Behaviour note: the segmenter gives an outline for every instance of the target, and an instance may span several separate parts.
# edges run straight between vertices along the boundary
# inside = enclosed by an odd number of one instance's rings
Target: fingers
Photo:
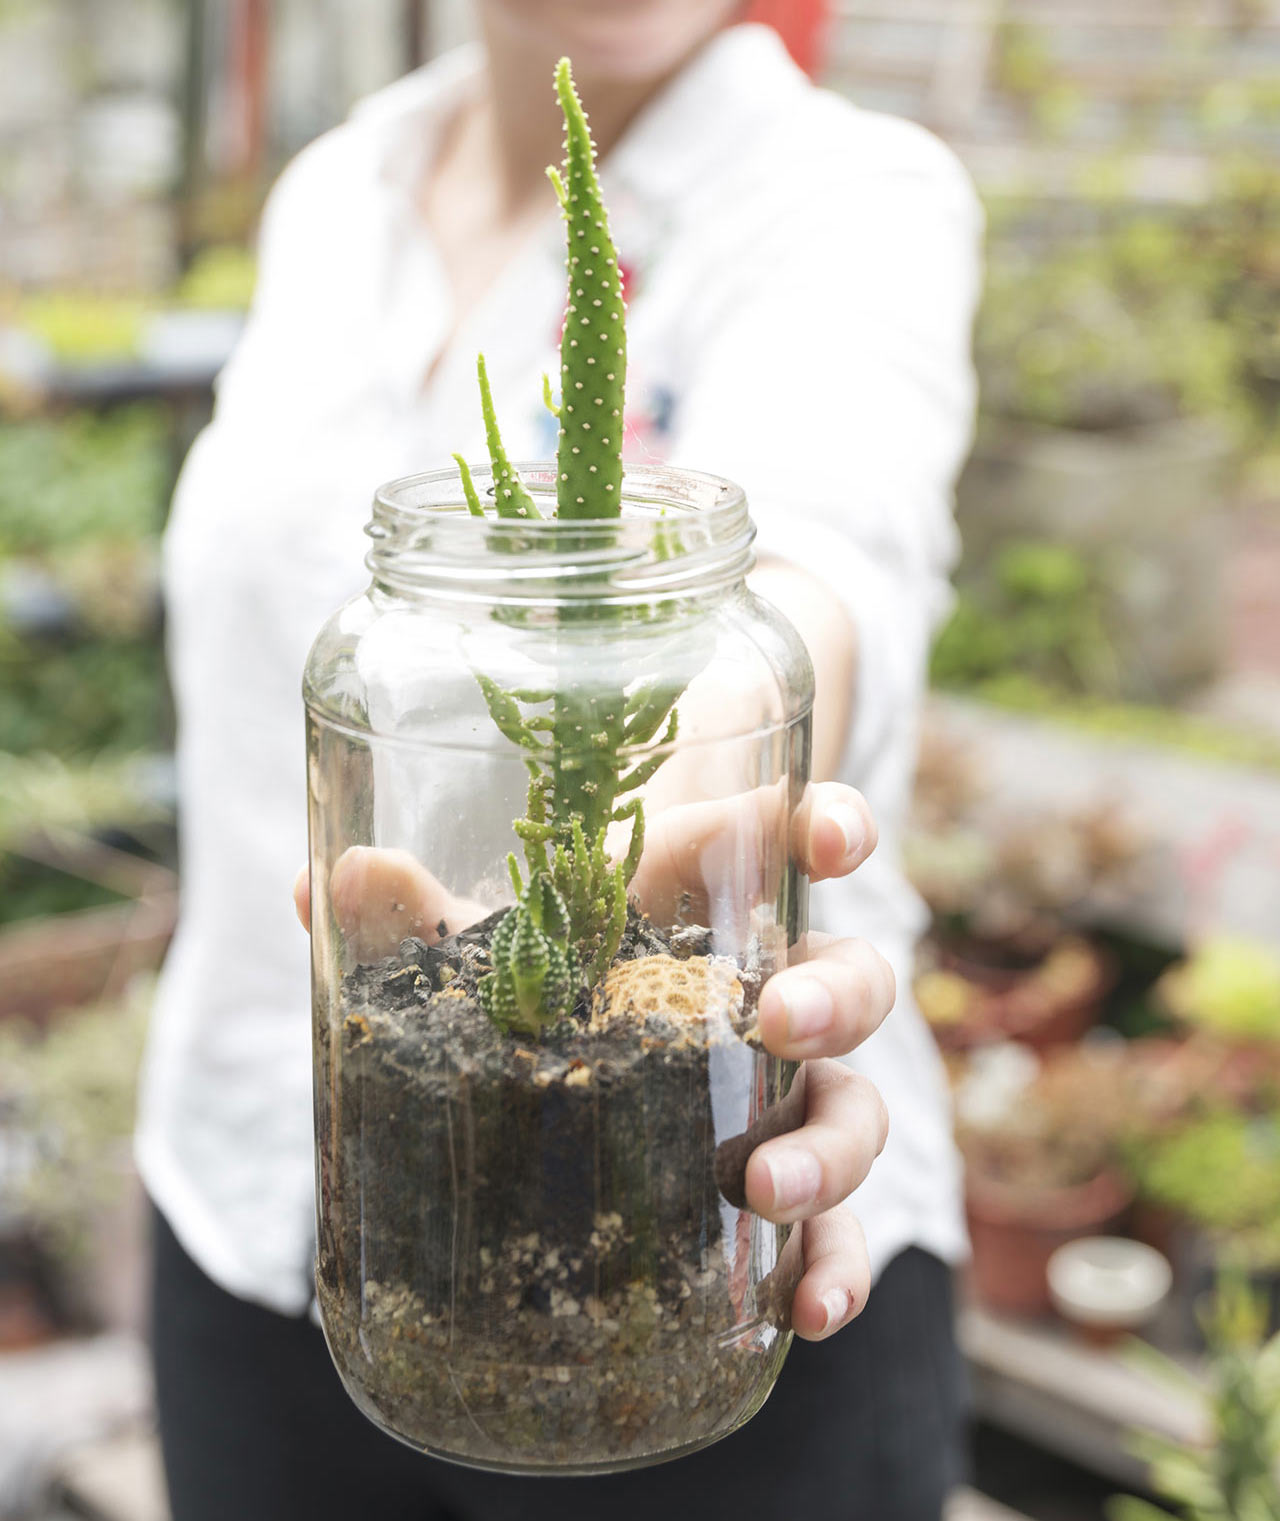
[[[763,1217],[776,1222],[792,1222],[818,1215],[843,1201],[862,1182],[887,1138],[889,1116],[874,1085],[835,1061],[808,1062],[795,1080],[804,1083],[804,1123],[800,1128],[757,1146],[746,1165],[746,1198],[749,1207]]]
[[[809,959],[776,974],[763,986],[758,1005],[759,1031],[764,1044],[773,1054],[795,1060],[848,1054],[877,1029],[894,1005],[897,987],[892,967],[868,942],[854,938],[832,939],[814,934],[808,937]]]
[[[791,829],[791,849],[796,865],[815,882],[847,875],[868,858],[875,848],[879,835],[869,806],[859,792],[841,783],[826,782],[809,785],[793,817]]]
[[[831,1336],[858,1315],[865,1305],[871,1288],[870,1266],[861,1225],[851,1211],[844,1207],[807,1221],[802,1225],[805,1269],[792,1299],[792,1323],[797,1336],[813,1342]]]
[[[296,913],[303,930],[310,934],[310,867],[305,865],[297,873],[293,887],[293,897]]]
[[[488,911],[481,905],[453,894],[408,851],[358,846],[347,849],[335,864],[330,879],[330,902],[335,919],[344,936],[349,954],[359,960],[373,960],[392,954],[405,937],[415,936],[431,943],[476,921]],[[304,869],[295,883],[295,905],[304,928],[310,928],[309,875]]]
[[[857,791],[840,783],[810,784],[788,825],[786,788],[777,783],[730,797],[670,807],[650,818],[645,848],[632,888],[650,915],[660,921],[671,918],[681,904],[691,917],[740,912],[742,905],[774,896],[789,852],[796,866],[815,882],[850,874],[874,851],[878,833],[868,805]]]

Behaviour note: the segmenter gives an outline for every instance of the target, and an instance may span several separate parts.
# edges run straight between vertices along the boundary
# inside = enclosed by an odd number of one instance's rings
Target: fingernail
[[[861,851],[866,842],[866,832],[862,818],[855,810],[844,804],[836,804],[829,810],[829,817],[837,824],[843,838],[845,858],[850,860]]]
[[[788,1038],[793,1041],[800,1041],[823,1034],[831,1027],[834,1019],[834,1003],[828,988],[814,976],[793,976],[788,978],[780,978],[777,987],[786,1013]]]
[[[814,1201],[821,1185],[821,1168],[817,1158],[810,1152],[798,1147],[790,1147],[766,1153],[766,1162],[772,1186],[774,1209],[780,1211],[787,1211]]]
[[[824,1294],[821,1301],[826,1314],[826,1318],[822,1329],[825,1332],[842,1323],[847,1316],[851,1307],[851,1300],[848,1291],[842,1288],[832,1288]]]

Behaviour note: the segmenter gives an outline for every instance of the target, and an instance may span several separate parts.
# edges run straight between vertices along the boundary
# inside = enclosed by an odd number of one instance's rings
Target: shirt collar
[[[602,165],[606,182],[625,186],[646,199],[665,201],[694,189],[721,170],[745,136],[779,118],[807,86],[806,77],[792,61],[774,30],[759,24],[739,24],[718,34],[649,102]]]

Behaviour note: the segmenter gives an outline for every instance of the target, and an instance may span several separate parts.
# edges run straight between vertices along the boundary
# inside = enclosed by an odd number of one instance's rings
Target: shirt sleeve
[[[958,546],[952,516],[952,485],[970,443],[975,390],[970,353],[971,327],[979,285],[981,214],[969,180],[949,151],[918,129],[906,129],[909,152],[877,171],[850,165],[843,184],[835,173],[804,187],[804,199],[775,207],[771,231],[735,257],[713,317],[698,335],[690,383],[679,404],[671,462],[728,476],[744,486],[759,533],[758,550],[796,563],[827,580],[849,610],[859,634],[859,697],[845,768],[857,775],[882,748],[896,714],[918,703],[931,634],[950,603],[947,576]]]
[[[335,393],[335,380],[345,366],[354,370],[362,356],[361,335],[369,329],[378,273],[372,248],[374,218],[368,204],[376,188],[362,136],[348,122],[317,138],[288,163],[268,195],[259,224],[255,290],[245,328],[216,385],[215,426],[256,434],[263,430],[306,425]]]

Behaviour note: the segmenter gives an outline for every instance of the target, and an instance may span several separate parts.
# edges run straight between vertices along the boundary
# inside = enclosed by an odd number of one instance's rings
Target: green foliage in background
[[[1173,1512],[1131,1497],[1115,1497],[1106,1508],[1107,1521],[1220,1521],[1280,1521],[1280,1335],[1265,1340],[1266,1307],[1239,1276],[1225,1275],[1202,1319],[1211,1357],[1208,1389],[1184,1368],[1142,1343],[1133,1343],[1133,1361],[1203,1409],[1210,1440],[1202,1449],[1144,1433],[1134,1436],[1133,1449],[1148,1463],[1151,1486]]]
[[[101,415],[85,412],[64,417],[0,423],[0,556],[49,554],[84,541],[155,539],[163,522],[164,500],[171,469],[163,414],[157,408],[138,406]]]
[[[131,357],[137,348],[148,312],[148,303],[137,297],[101,295],[70,290],[37,291],[23,296],[17,314],[17,326],[42,341],[56,358],[71,365]]]
[[[1166,47],[1166,58],[1111,104],[1123,111],[1123,125],[1112,121],[1105,149],[1080,138],[1073,201],[1057,204],[1033,196],[992,200],[988,282],[975,345],[988,410],[1002,416],[1072,428],[1109,428],[1178,414],[1213,418],[1251,448],[1280,449],[1280,173],[1280,83],[1262,71],[1240,73],[1225,55],[1215,64],[1203,32],[1180,35],[1180,19],[1173,15],[1154,44]],[[1032,140],[1061,144],[1091,104],[1089,91],[1052,30],[1005,18],[996,29],[991,80],[1028,122]],[[1139,177],[1151,173],[1143,154],[1166,145],[1161,136],[1175,119],[1204,158],[1209,179],[1204,196],[1190,204],[1159,203]],[[1243,14],[1221,38],[1234,60],[1251,20]]]
[[[19,293],[5,302],[9,322],[44,345],[56,360],[67,366],[87,366],[136,357],[149,321],[163,312],[182,309],[242,311],[250,305],[256,278],[255,256],[240,243],[217,243],[199,252],[180,281],[169,292],[148,296],[57,288]]]
[[[139,639],[121,643],[93,642],[64,647],[47,647],[0,631],[0,752],[23,754],[47,753],[84,758],[103,751],[126,752],[156,748],[162,738],[162,721],[165,710],[163,656],[157,639]]]
[[[1203,208],[1149,211],[1095,207],[1085,229],[1044,243],[1043,234],[1018,225],[1019,211],[998,212],[989,254],[987,286],[974,342],[985,410],[995,415],[1057,427],[1102,430],[1186,416],[1212,419],[1249,444],[1278,428],[1276,385],[1280,370],[1274,314],[1280,295],[1280,227],[1274,207],[1280,172],[1240,171]]]
[[[136,1110],[136,1088],[152,991],[150,979],[138,979],[120,1001],[63,1014],[40,1032],[13,1021],[0,1026],[0,1101],[9,1133],[29,1137],[32,1149],[30,1165],[14,1171],[23,1213],[64,1260],[84,1253],[95,1212],[116,1200],[128,1176],[127,1156]]]
[[[13,848],[34,830],[54,836],[91,834],[105,826],[137,827],[155,821],[161,816],[148,775],[148,757],[99,755],[85,762],[70,763],[47,753],[23,758],[0,752],[0,853]]]
[[[1073,692],[1108,686],[1113,681],[1115,661],[1103,618],[1103,595],[1094,571],[1081,553],[1067,545],[1022,540],[1002,547],[983,582],[960,591],[954,613],[934,644],[931,675],[938,687],[971,688],[1014,667]]]
[[[121,901],[120,894],[66,871],[18,853],[27,841],[46,836],[57,842],[92,836],[104,829],[142,830],[165,819],[165,809],[158,803],[151,764],[146,756],[101,755],[72,764],[46,752],[25,757],[0,752],[0,925],[49,914],[75,911]]]
[[[1142,1197],[1192,1222],[1214,1237],[1224,1258],[1259,1268],[1273,1269],[1280,1265],[1280,1112],[1249,1114],[1230,1108],[1203,1114],[1173,1132],[1135,1138],[1126,1148],[1126,1163]]]
[[[90,756],[101,750],[121,752],[153,748],[159,743],[163,711],[163,661],[156,626],[156,570],[159,534],[172,467],[163,415],[155,408],[132,408],[102,416],[87,414],[0,424],[0,583],[35,571],[73,607],[75,627],[50,638],[0,625],[0,752]]]
[[[252,252],[241,244],[223,243],[205,247],[195,257],[173,293],[179,304],[190,308],[214,310],[245,310],[250,305],[256,281],[256,261]]]
[[[1218,935],[1203,942],[1187,960],[1170,969],[1161,980],[1160,993],[1175,1015],[1196,1027],[1229,1040],[1261,1042],[1280,1041],[1280,953],[1267,945],[1238,936]]]

